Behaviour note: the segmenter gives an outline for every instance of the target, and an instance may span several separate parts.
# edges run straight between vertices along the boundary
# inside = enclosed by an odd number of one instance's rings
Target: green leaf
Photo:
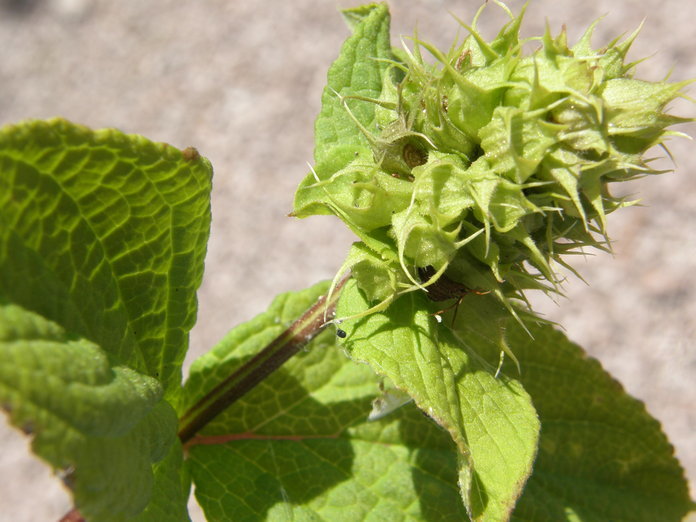
[[[376,130],[376,104],[349,98],[355,96],[376,100],[380,98],[389,66],[384,60],[392,58],[389,27],[391,22],[386,4],[370,4],[343,11],[344,16],[353,33],[345,42],[338,57],[329,69],[327,83],[322,95],[322,107],[315,123],[315,174],[324,181],[351,163],[366,158],[372,159],[372,151],[369,141],[359,127]],[[325,187],[316,185],[314,174],[310,173],[305,178],[298,189],[295,199],[293,216],[304,217],[314,214],[327,214],[332,212],[323,205],[332,203],[332,196],[327,196]],[[385,186],[393,186],[395,182],[388,180],[375,180],[377,199]],[[339,188],[332,191],[333,195],[347,194]],[[349,176],[359,175],[349,168]]]
[[[513,520],[555,521],[562,520],[588,520],[680,521],[690,508],[687,484],[682,469],[673,455],[673,449],[661,431],[659,423],[646,412],[643,404],[626,394],[622,387],[592,359],[550,324],[526,321],[524,329],[518,322],[510,320],[495,302],[482,296],[468,296],[459,306],[455,328],[458,335],[468,340],[486,333],[485,325],[504,320],[505,343],[514,354],[521,369],[519,380],[531,397],[541,421],[541,434],[533,472],[513,514]],[[495,346],[479,344],[479,354],[488,360],[496,358]],[[501,369],[501,373],[518,374],[517,365],[506,362]]]
[[[338,57],[328,70],[327,83],[322,95],[322,108],[315,124],[315,161],[320,164],[336,154],[335,148],[348,149],[352,146],[353,150],[345,155],[352,161],[356,149],[364,149],[370,145],[342,103],[340,97],[345,96],[358,96],[375,99],[379,99],[388,65],[383,60],[392,58],[390,39],[390,16],[386,4],[372,4],[344,11],[346,19],[355,21],[350,25],[353,33],[344,43]],[[376,105],[369,103],[358,103],[358,99],[347,103],[355,118],[366,128],[370,129],[374,122]]]
[[[99,520],[118,520],[138,514],[147,505],[154,487],[154,501],[147,511],[157,513],[160,505],[185,519],[186,489],[170,487],[180,481],[181,449],[173,445],[178,421],[172,408],[181,389],[181,365],[196,314],[196,291],[201,281],[210,220],[211,166],[193,148],[184,151],[112,130],[93,131],[58,119],[44,122],[32,121],[0,129],[0,399],[14,424],[34,434],[33,449],[66,476],[82,515]]]
[[[306,351],[296,356],[206,427],[189,448],[191,474],[195,485],[197,498],[209,520],[462,520],[466,515],[457,490],[456,452],[449,436],[410,404],[376,421],[367,422],[372,400],[379,393],[378,379],[368,367],[351,362],[336,348],[333,332],[325,331],[311,343]],[[189,406],[218,384],[241,364],[278,335],[328,288],[326,283],[301,292],[279,296],[266,313],[234,329],[212,351],[195,361],[191,368],[191,376],[185,387],[185,402]]]
[[[152,463],[159,461],[166,455],[175,438],[177,419],[172,407],[162,399],[163,389],[156,380],[125,367],[111,367],[105,354],[100,348],[84,338],[69,334],[60,326],[16,305],[4,303],[0,307],[0,401],[9,412],[12,423],[33,436],[32,449],[58,469],[67,485],[73,490],[76,505],[86,518],[98,520],[121,520],[139,513],[148,503],[153,486]]]
[[[122,364],[161,380],[168,398],[178,392],[181,380],[181,366],[188,344],[188,332],[195,322],[197,305],[195,293],[201,281],[210,220],[211,166],[192,149],[182,152],[166,144],[155,144],[139,136],[128,136],[114,130],[93,131],[58,119],[44,122],[32,121],[0,129],[0,295],[63,326],[68,331],[91,340],[102,348],[113,365]]]
[[[359,319],[347,319],[341,326],[347,333],[345,345],[354,360],[367,362],[379,374],[389,377],[396,387],[408,393],[419,407],[448,431],[456,443],[460,460],[459,479],[462,494],[471,518],[478,520],[507,520],[531,471],[537,448],[539,422],[529,396],[517,380],[502,375],[495,378],[495,367],[485,360],[492,354],[496,356],[504,349],[500,326],[496,321],[475,324],[477,334],[462,338],[441,326],[433,315],[433,308],[423,292],[412,292],[400,298],[384,312],[372,314]],[[371,307],[363,294],[351,280],[343,291],[337,310],[337,318],[357,315]],[[474,296],[493,302],[491,297]]]
[[[139,522],[182,521],[189,521],[188,510],[188,501],[190,494],[190,477],[185,469],[181,444],[177,440],[171,445],[168,455],[161,461],[156,463],[153,468],[154,474],[154,481],[152,497],[146,509],[131,520]]]
[[[615,380],[594,360],[550,325],[531,325],[530,329],[533,339],[519,327],[513,326],[507,329],[508,341],[518,359],[522,369],[521,381],[532,398],[542,422],[539,452],[532,475],[513,515],[514,520],[554,521],[565,520],[603,521],[608,520],[680,522],[692,507],[683,470],[674,456],[672,447],[661,430],[659,422],[650,416],[641,402],[629,396]],[[471,306],[465,311],[483,321],[485,315]]]

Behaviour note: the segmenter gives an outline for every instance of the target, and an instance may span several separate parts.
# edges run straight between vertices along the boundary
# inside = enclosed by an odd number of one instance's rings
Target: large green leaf
[[[119,520],[141,512],[155,489],[154,514],[166,496],[170,511],[185,517],[186,490],[179,476],[182,455],[180,447],[174,445],[177,422],[172,406],[181,390],[181,366],[196,313],[196,292],[201,280],[210,220],[211,167],[194,149],[180,150],[113,130],[94,131],[59,120],[29,122],[0,129],[0,400],[16,425],[34,434],[33,449],[63,474],[75,495],[76,505],[86,517],[102,520]],[[157,519],[144,513],[142,520]]]
[[[490,354],[498,355],[501,351],[499,325],[495,322],[476,324],[477,335],[467,337],[465,341],[443,326],[433,315],[433,305],[421,291],[402,296],[384,312],[345,321],[341,326],[347,333],[345,345],[354,359],[367,362],[379,374],[389,377],[397,387],[412,396],[418,406],[447,430],[456,442],[460,460],[459,481],[461,492],[471,517],[478,520],[504,520],[508,518],[531,471],[537,449],[539,422],[530,398],[518,380],[501,375],[496,377]],[[356,316],[371,307],[355,283],[349,282],[343,292],[337,311],[338,318]]]
[[[240,401],[232,406],[206,427],[189,448],[190,466],[197,497],[209,520],[460,520],[467,516],[457,490],[457,464],[455,448],[449,436],[415,407],[408,405],[377,421],[367,421],[371,401],[379,393],[378,379],[368,367],[351,362],[335,346],[333,332],[327,331],[318,336],[304,352],[295,357]],[[195,361],[191,368],[191,376],[185,387],[185,402],[189,406],[218,384],[237,367],[274,338],[328,287],[322,284],[302,292],[279,296],[266,313],[234,329],[212,351]]]
[[[188,332],[196,320],[196,291],[201,281],[210,220],[211,166],[192,149],[182,152],[165,144],[156,144],[138,136],[127,136],[115,130],[92,131],[59,119],[45,122],[33,121],[0,129],[0,296],[27,308],[100,345],[113,364],[124,364],[162,381],[168,396],[177,392],[181,381],[181,365],[188,345]]]
[[[680,521],[692,507],[684,472],[673,454],[673,450],[657,421],[647,413],[643,404],[625,393],[621,386],[578,346],[572,343],[560,332],[547,325],[530,327],[533,339],[519,327],[508,328],[508,341],[519,359],[522,369],[521,381],[533,400],[542,422],[539,452],[532,475],[513,515],[513,520],[549,522],[563,520],[602,521]],[[485,311],[469,307],[466,312],[484,321]]]
[[[690,505],[687,486],[682,469],[673,455],[673,449],[662,432],[659,423],[646,412],[643,404],[626,394],[622,387],[579,347],[571,342],[552,325],[527,321],[525,330],[518,322],[506,319],[507,312],[491,299],[471,296],[463,300],[458,311],[455,330],[460,337],[469,340],[486,334],[486,325],[505,323],[505,342],[514,353],[521,369],[519,380],[531,397],[541,421],[539,448],[533,472],[513,514],[513,519],[541,521],[576,520],[678,521],[688,512]],[[480,356],[490,360],[496,357],[494,346],[481,344]],[[500,370],[518,376],[517,366],[508,360]]]
[[[515,354],[521,373],[514,362],[507,358],[500,371],[499,380],[506,382],[505,374],[517,376],[517,382],[531,398],[541,423],[538,451],[531,475],[512,515],[512,519],[534,521],[581,520],[679,521],[692,508],[684,473],[657,421],[646,412],[643,404],[628,395],[612,377],[552,325],[527,321],[524,328],[495,300],[487,296],[468,296],[459,305],[454,323],[451,311],[446,314],[437,334],[441,353],[447,356],[439,370],[433,356],[425,363],[432,349],[428,341],[431,319],[418,314],[419,307],[407,302],[410,294],[393,304],[385,315],[387,322],[374,315],[358,321],[348,321],[341,326],[347,331],[347,345],[353,357],[367,360],[405,390],[423,393],[420,386],[409,387],[440,371],[447,396],[426,411],[445,425],[447,404],[456,405],[460,386],[452,386],[449,371],[465,353],[472,356],[472,366],[479,364],[491,371],[503,344]],[[505,454],[515,450],[515,437],[500,436],[510,421],[518,428],[525,426],[503,408],[495,408],[495,401],[480,399],[487,391],[468,387],[462,403],[468,410],[464,424],[464,434],[468,437],[474,473],[488,465],[479,476],[481,489],[489,495],[500,491],[503,466],[515,461]],[[351,310],[351,301],[358,303],[352,311],[362,308],[359,295],[349,285],[338,309],[339,316]],[[478,516],[484,520],[505,520],[510,512],[496,512],[489,506]],[[461,355],[447,349],[450,342],[449,323],[463,347]],[[431,397],[444,387],[437,379],[431,382],[426,391]],[[485,447],[488,438],[496,440],[499,445],[497,452]],[[413,332],[402,329],[412,313]],[[414,393],[417,403],[423,406],[423,396]],[[476,497],[471,495],[475,515]],[[479,459],[480,451],[491,453]],[[405,353],[415,346],[413,354]]]

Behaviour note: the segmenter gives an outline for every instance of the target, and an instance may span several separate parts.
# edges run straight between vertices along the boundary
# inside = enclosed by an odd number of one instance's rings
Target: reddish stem
[[[180,429],[178,435],[182,443],[186,444],[206,425],[221,413],[251,390],[298,352],[328,325],[326,319],[333,317],[340,292],[348,277],[344,277],[329,296],[323,296],[287,329],[249,361],[244,364],[190,408],[180,419]]]

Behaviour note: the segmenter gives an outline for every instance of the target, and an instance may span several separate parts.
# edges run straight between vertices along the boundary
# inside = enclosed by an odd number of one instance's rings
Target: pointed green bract
[[[665,112],[688,83],[646,82],[633,78],[634,65],[623,63],[636,33],[596,51],[589,45],[594,24],[574,47],[548,30],[530,55],[519,37],[522,16],[510,14],[510,21],[490,43],[464,23],[471,36],[444,53],[415,36],[412,49],[391,50],[388,7],[376,3],[343,11],[351,33],[330,71],[316,128],[315,166],[296,192],[294,216],[335,213],[359,236],[339,272],[352,271],[337,308],[340,345],[329,327],[302,352],[195,434],[202,422],[179,432],[190,456],[190,476],[176,434],[177,414],[197,405],[197,419],[210,420],[235,371],[275,339],[322,294],[342,287],[323,283],[305,291],[280,296],[263,315],[233,330],[215,349],[195,362],[185,389],[180,388],[181,365],[195,313],[210,222],[210,164],[193,149],[180,150],[112,130],[92,131],[58,119],[0,128],[0,402],[13,424],[33,436],[32,449],[56,468],[73,492],[80,514],[91,520],[187,520],[186,503],[192,477],[201,505],[211,520],[334,520],[510,520],[680,520],[692,506],[683,473],[657,423],[581,350],[519,304],[526,289],[559,290],[553,264],[584,247],[606,248],[606,215],[628,203],[611,195],[608,184],[656,173],[642,155],[674,133],[669,127],[689,120]],[[327,327],[312,323],[301,335]]]
[[[450,437],[410,404],[378,420],[367,422],[372,400],[380,394],[377,376],[366,366],[348,360],[334,344],[334,331],[326,331],[316,338],[306,349],[207,426],[189,448],[191,472],[197,497],[209,520],[394,520],[462,520],[466,514],[457,490],[456,451]],[[301,292],[279,296],[266,313],[234,329],[209,353],[196,360],[191,368],[191,376],[185,387],[185,404],[191,405],[280,333],[329,287],[326,283]]]
[[[475,324],[476,334],[462,338],[448,329],[442,328],[434,316],[432,303],[419,292],[412,292],[401,298],[384,312],[341,323],[341,327],[347,334],[345,345],[353,359],[368,363],[378,374],[388,377],[398,388],[408,393],[419,407],[448,431],[457,445],[460,465],[459,480],[461,492],[471,517],[477,520],[505,520],[511,512],[531,471],[537,449],[539,422],[530,398],[517,379],[495,374],[497,359],[502,349],[499,323],[494,320]],[[358,315],[369,307],[369,303],[354,283],[349,282],[342,294],[337,312],[338,318]]]
[[[82,515],[98,520],[119,520],[137,515],[147,506],[154,488],[161,499],[160,484],[180,482],[181,449],[172,448],[178,422],[172,407],[180,390],[181,366],[197,311],[195,292],[200,284],[210,221],[211,166],[193,148],[184,151],[112,130],[93,131],[59,119],[47,121],[32,121],[0,129],[0,333],[0,399],[15,425],[34,433],[33,450],[65,475]],[[186,491],[168,495],[169,509],[185,514]]]

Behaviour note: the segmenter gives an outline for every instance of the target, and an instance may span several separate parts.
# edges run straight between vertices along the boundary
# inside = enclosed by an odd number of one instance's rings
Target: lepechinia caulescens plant
[[[556,265],[569,267],[566,256],[590,248],[609,249],[606,215],[632,202],[612,196],[609,184],[655,173],[645,152],[675,133],[669,127],[689,120],[670,115],[666,108],[688,84],[634,80],[626,55],[636,33],[596,51],[589,45],[594,25],[570,48],[565,33],[520,39],[521,18],[496,1],[511,21],[488,43],[472,23],[467,38],[443,52],[414,36],[412,46],[392,49],[387,5],[373,4],[343,11],[352,32],[330,70],[316,127],[315,165],[297,190],[293,215],[337,214],[358,237],[335,281],[278,296],[266,312],[235,328],[194,363],[182,384],[182,366],[195,316],[210,223],[211,164],[193,148],[182,150],[111,130],[94,131],[62,120],[30,121],[0,129],[0,403],[14,425],[32,435],[32,449],[55,468],[73,492],[76,507],[68,517],[98,520],[188,520],[187,502],[192,482],[201,507],[210,520],[518,520],[680,520],[693,507],[682,469],[658,423],[594,361],[525,303],[526,290],[560,291]]]

